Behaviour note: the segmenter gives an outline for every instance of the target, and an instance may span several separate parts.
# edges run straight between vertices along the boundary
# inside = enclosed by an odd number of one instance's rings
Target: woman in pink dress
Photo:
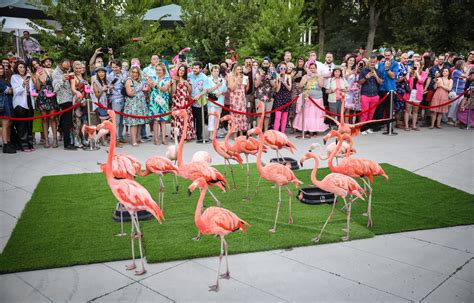
[[[448,102],[448,94],[451,90],[453,84],[450,78],[450,73],[449,68],[443,67],[440,72],[441,76],[436,79],[435,85],[436,89],[433,96],[430,106],[436,106]],[[431,124],[430,129],[433,129],[435,126],[436,121],[436,128],[441,129],[441,124],[442,114],[448,112],[449,105],[439,107],[431,108]]]
[[[246,112],[246,103],[245,92],[248,88],[249,82],[242,73],[242,66],[239,64],[235,64],[231,73],[228,78],[229,78],[230,102],[231,115],[233,118],[233,122],[236,127],[236,134],[243,135],[243,132],[247,130],[248,126],[247,116],[241,114],[237,114],[231,111]]]
[[[302,108],[303,103],[301,98],[298,99],[296,107],[296,114],[293,126],[296,129],[302,131],[303,127],[302,121],[303,119],[303,110],[304,112],[304,130],[310,132],[317,134],[317,132],[322,132],[328,129],[328,127],[324,122],[324,117],[323,119],[324,112],[314,105],[310,98],[324,109],[321,89],[324,85],[323,81],[324,81],[323,77],[319,77],[315,63],[310,63],[309,68],[309,72],[301,79],[300,85],[303,89],[303,99],[305,97],[304,108]]]

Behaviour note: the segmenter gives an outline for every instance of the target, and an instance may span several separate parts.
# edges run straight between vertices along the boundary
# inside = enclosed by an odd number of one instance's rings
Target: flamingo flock
[[[278,158],[281,158],[280,150],[287,149],[293,154],[297,149],[285,134],[274,130],[262,131],[265,112],[261,103],[262,118],[258,126],[248,131],[246,136],[238,136],[233,143],[229,142],[231,134],[235,132],[235,125],[230,115],[222,117],[220,121],[228,121],[229,131],[224,142],[217,142],[215,128],[212,144],[216,153],[225,160],[224,175],[211,165],[213,157],[206,151],[195,151],[192,162],[184,163],[183,156],[185,137],[182,135],[178,143],[178,130],[174,128],[175,146],[169,146],[165,156],[155,155],[147,159],[144,171],[140,162],[129,154],[115,154],[115,113],[109,109],[110,121],[106,120],[96,127],[97,137],[102,137],[106,134],[110,134],[110,147],[106,163],[101,165],[112,193],[130,214],[132,222],[131,227],[132,265],[127,266],[127,270],[135,269],[134,238],[138,238],[141,263],[141,269],[134,272],[138,275],[146,273],[142,248],[142,234],[137,214],[141,210],[149,211],[161,225],[163,219],[165,186],[162,176],[170,174],[193,182],[188,188],[189,196],[197,188],[200,192],[196,206],[194,220],[199,234],[192,240],[199,240],[201,235],[219,236],[221,242],[216,284],[209,287],[210,291],[219,291],[219,279],[230,279],[228,261],[228,244],[224,236],[239,230],[244,232],[251,225],[223,206],[209,188],[215,187],[226,193],[230,186],[226,179],[228,167],[231,173],[234,191],[237,187],[234,176],[234,170],[231,160],[242,166],[244,154],[246,161],[246,193],[242,200],[249,201],[249,155],[256,155],[256,165],[259,177],[255,192],[256,196],[262,179],[274,184],[274,188],[278,188],[278,197],[273,226],[268,230],[272,233],[277,232],[279,213],[282,206],[282,187],[288,192],[288,224],[293,224],[292,205],[292,191],[290,185],[297,187],[303,184],[285,162],[262,164],[262,155],[269,148],[275,150]],[[338,198],[342,199],[346,213],[346,226],[342,240],[350,240],[350,228],[351,206],[357,199],[368,200],[367,215],[368,219],[367,226],[372,228],[372,184],[376,176],[388,177],[380,166],[372,160],[351,157],[356,151],[353,147],[352,136],[358,136],[360,125],[346,125],[342,116],[337,129],[330,131],[324,138],[324,144],[332,138],[338,140],[326,146],[324,152],[322,146],[316,143],[311,145],[300,161],[301,167],[309,158],[315,162],[311,174],[311,181],[313,185],[323,190],[334,194],[334,201],[330,212],[319,233],[312,240],[316,242],[320,241],[322,234],[333,215]],[[157,204],[146,189],[134,180],[137,175],[144,176],[155,173],[158,177],[158,187]],[[328,160],[329,169],[333,171],[321,180],[317,178],[319,159]],[[183,133],[187,133],[188,119],[186,109],[173,111],[171,115],[184,119]],[[215,201],[217,205],[204,209],[203,203],[208,192]],[[225,255],[226,269],[225,274],[220,272],[221,262]],[[332,165],[334,158],[341,158],[337,166]],[[175,189],[178,190],[178,183],[175,179]],[[357,178],[362,181],[362,186],[358,183]],[[209,113],[218,117],[218,113]]]

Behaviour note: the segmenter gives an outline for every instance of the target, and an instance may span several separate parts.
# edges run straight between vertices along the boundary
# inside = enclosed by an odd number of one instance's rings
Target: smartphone
[[[108,53],[109,49],[107,48],[102,48],[99,50],[103,53]]]
[[[243,76],[242,84],[245,85],[247,85],[248,81],[248,76]]]

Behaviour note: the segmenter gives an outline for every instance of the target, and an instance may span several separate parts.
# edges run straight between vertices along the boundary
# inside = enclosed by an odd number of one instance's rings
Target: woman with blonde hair
[[[73,65],[74,77],[70,80],[71,84],[71,89],[74,95],[74,104],[84,101],[87,97],[85,90],[85,86],[89,84],[85,78],[84,79],[85,66],[82,62],[78,61],[74,61]],[[86,121],[87,109],[86,104],[82,104],[82,105],[74,109],[73,124],[73,129],[76,141],[77,139],[76,145],[81,148],[83,147],[83,141],[82,126]]]
[[[149,86],[151,90],[149,108],[149,115],[155,115],[162,114],[170,111],[169,99],[169,90],[171,83],[166,67],[162,62],[158,62],[155,66],[156,76],[148,77],[147,81]],[[167,144],[166,139],[166,123],[169,119],[170,115],[152,119],[153,123],[154,142],[155,146],[159,144],[158,135],[158,125],[160,126],[161,134],[161,143],[165,145]]]

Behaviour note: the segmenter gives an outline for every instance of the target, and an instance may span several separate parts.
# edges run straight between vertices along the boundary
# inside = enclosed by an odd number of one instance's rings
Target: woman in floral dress
[[[161,62],[160,62],[155,66],[156,76],[154,75],[150,78],[148,78],[148,84],[152,89],[151,91],[149,107],[150,115],[156,115],[166,113],[170,111],[169,101],[169,95],[168,91],[170,87],[171,83],[169,76],[167,74],[165,65]],[[156,118],[152,119],[153,123],[154,140],[154,144],[157,145],[159,144],[158,135],[158,125],[160,126],[161,134],[161,143],[165,145],[167,144],[166,139],[166,122],[170,119],[169,115]]]
[[[128,78],[125,83],[125,88],[127,93],[127,97],[125,99],[124,113],[133,115],[142,116],[147,116],[147,109],[146,98],[143,90],[144,86],[141,80],[141,71],[137,66],[133,66],[130,71],[131,77]],[[130,117],[124,116],[124,125],[130,126],[131,136],[131,140],[132,146],[138,146],[138,142],[140,141],[140,126],[147,123],[147,119]]]
[[[172,81],[172,94],[173,98],[172,107],[172,111],[182,109],[189,104],[190,100],[191,85],[187,78],[187,66],[183,64],[178,67],[177,75]],[[187,106],[186,109],[188,116],[188,126],[186,135],[184,140],[193,140],[196,134],[195,133],[194,120],[191,106]],[[174,129],[177,128],[179,129],[179,133],[178,138],[179,140],[183,133],[184,127],[184,119],[180,117],[172,117],[171,122],[171,137],[174,141]]]
[[[74,74],[74,79],[71,80],[71,89],[74,95],[74,104],[84,101],[87,97],[87,93],[85,91],[85,86],[89,84],[84,77],[84,68],[82,62],[78,61],[73,62]],[[83,124],[87,124],[86,122],[87,112],[87,108],[86,104],[82,104],[82,105],[74,109],[73,122],[73,129],[76,141],[77,139],[76,145],[81,148],[83,147],[83,142],[84,138],[82,132],[82,128]]]
[[[248,89],[249,81],[244,82],[242,71],[242,66],[239,64],[235,64],[233,68],[232,72],[229,76],[229,80],[230,102],[231,115],[233,118],[233,122],[236,127],[236,134],[243,135],[243,132],[247,130],[248,126],[247,117],[244,115],[231,112],[234,111],[246,112],[246,104],[245,91]]]

